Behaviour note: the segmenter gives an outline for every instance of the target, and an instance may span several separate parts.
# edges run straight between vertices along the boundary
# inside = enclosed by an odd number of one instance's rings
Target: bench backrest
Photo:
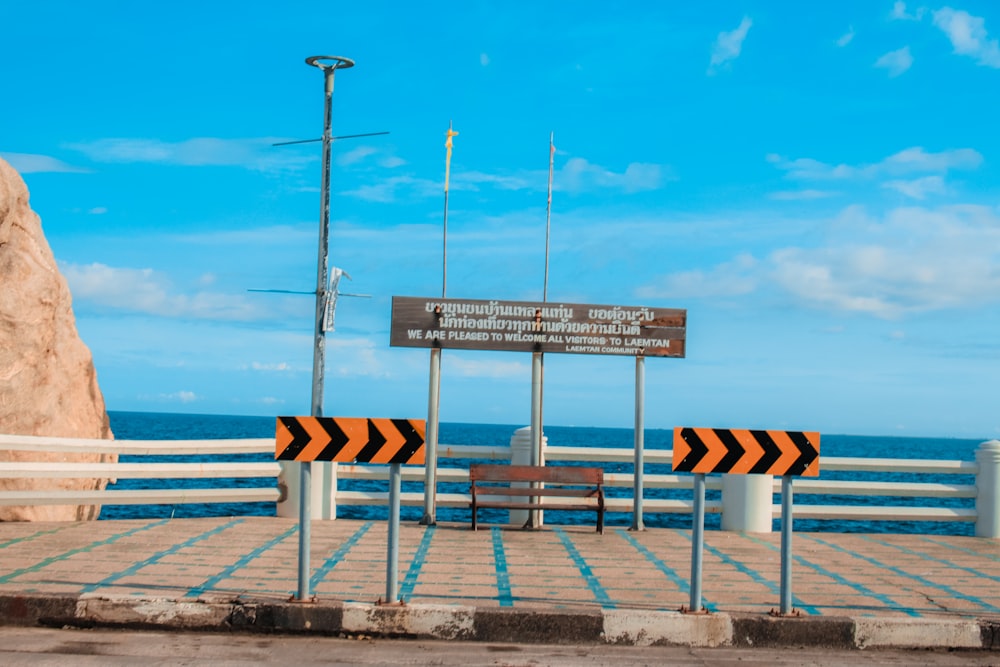
[[[603,468],[562,466],[548,467],[520,465],[471,464],[469,474],[472,484],[482,481],[487,482],[541,482],[572,485],[603,485]]]

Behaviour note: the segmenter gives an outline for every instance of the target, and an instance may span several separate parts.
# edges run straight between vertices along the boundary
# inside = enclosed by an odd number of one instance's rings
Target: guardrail
[[[1000,440],[982,443],[974,461],[823,457],[820,478],[795,480],[795,519],[830,520],[976,522],[975,535],[1000,538]],[[209,483],[203,488],[146,489],[90,491],[0,491],[0,505],[83,504],[101,505],[275,502],[279,516],[297,516],[298,493],[294,491],[299,464],[267,461],[96,463],[7,462],[0,464],[0,478],[76,478],[213,480],[269,477],[276,484],[257,488],[222,488]],[[274,455],[273,439],[170,441],[115,441],[0,435],[0,449],[33,452],[115,453],[126,456]],[[387,505],[388,492],[341,489],[338,480],[388,480],[387,466],[314,463],[313,517],[335,518],[337,505]],[[660,489],[682,496],[693,487],[690,474],[644,473],[644,513],[692,513],[691,499],[654,497]],[[600,463],[607,469],[631,465],[634,457],[632,449],[547,446],[544,453],[547,461]],[[510,446],[489,447],[441,444],[438,460],[475,461],[510,461],[513,450]],[[604,483],[609,489],[607,512],[633,512],[633,473],[607,470]],[[976,479],[974,484],[919,481],[896,482],[866,480],[822,479],[822,473],[934,475],[963,475]],[[724,514],[753,500],[729,493],[721,475],[708,476],[705,489],[715,492],[706,503],[705,512]],[[468,467],[438,467],[438,484],[468,486]],[[468,492],[443,492],[436,495],[437,507],[469,508]],[[671,466],[671,450],[645,450],[646,467]],[[780,488],[780,480],[772,480],[761,511],[770,519],[780,517],[781,504],[766,505]],[[404,482],[423,483],[424,467],[406,466],[401,473]],[[401,505],[422,506],[423,491],[401,493]],[[814,504],[819,495],[846,499],[842,504]],[[897,499],[888,504],[864,502],[875,497]],[[924,500],[909,504],[897,502],[902,498]]]

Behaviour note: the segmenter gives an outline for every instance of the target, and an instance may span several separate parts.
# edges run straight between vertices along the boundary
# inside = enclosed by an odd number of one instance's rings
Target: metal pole
[[[643,513],[644,461],[644,381],[645,377],[644,362],[644,356],[638,355],[636,359],[635,378],[635,414],[634,437],[634,490],[632,531],[640,531],[645,530]]]
[[[338,56],[313,56],[306,59],[308,65],[317,67],[324,72],[324,129],[322,139],[321,209],[320,213],[314,342],[311,407],[311,415],[319,418],[323,413],[323,399],[325,356],[325,334],[323,325],[327,300],[330,178],[332,128],[332,99],[335,70],[353,67],[354,61]],[[305,601],[309,596],[311,525],[311,463],[300,463],[300,508],[298,601]]]
[[[544,465],[542,450],[543,437],[543,398],[544,376],[544,358],[542,352],[533,352],[532,359],[531,409],[532,465],[538,466]],[[547,293],[549,270],[549,254],[554,152],[554,131],[550,135],[549,167],[546,215],[545,261],[543,285],[543,302],[547,302]],[[529,515],[529,526],[538,527],[542,525],[543,515],[541,511],[532,510]],[[539,486],[538,482],[531,486]]]
[[[394,463],[390,465],[389,476],[390,485],[389,496],[389,503],[386,592],[386,602],[391,604],[398,602],[398,568],[399,546],[400,500],[401,476],[401,464]]]
[[[311,533],[311,511],[310,507],[311,485],[311,462],[300,462],[299,522],[298,563],[298,583],[296,600],[300,602],[307,601],[310,596],[310,585],[309,580],[311,572],[310,555]]]
[[[781,568],[780,581],[781,593],[780,614],[785,615],[792,613],[791,568],[793,490],[792,475],[783,475],[782,480],[782,523],[781,546]]]
[[[532,442],[531,465],[536,466],[542,465],[542,396],[542,352],[532,352],[531,409],[531,423],[530,427]],[[529,527],[540,527],[544,521],[542,510],[531,510],[529,517]],[[533,481],[532,486],[537,487],[539,483]]]
[[[549,273],[549,254],[550,242],[551,212],[552,196],[553,178],[554,156],[555,149],[554,144],[554,132],[550,132],[550,151],[547,198],[546,225],[545,264],[543,294],[543,301],[547,301],[547,289]]]
[[[430,356],[429,389],[428,396],[428,413],[426,439],[424,494],[424,514],[420,521],[420,525],[436,525],[436,483],[439,430],[440,400],[441,348],[432,348]],[[447,290],[447,229],[450,171],[450,166],[453,144],[453,137],[458,135],[450,122],[446,137],[446,165],[444,187],[442,277],[442,299],[446,298]]]
[[[694,475],[694,506],[692,534],[692,554],[691,585],[689,611],[699,613],[702,609],[702,583],[704,530],[705,476],[702,472]]]
[[[430,354],[428,405],[428,415],[426,435],[425,470],[424,501],[424,515],[418,524],[422,525],[436,525],[436,491],[437,451],[439,435],[441,348],[432,348]]]

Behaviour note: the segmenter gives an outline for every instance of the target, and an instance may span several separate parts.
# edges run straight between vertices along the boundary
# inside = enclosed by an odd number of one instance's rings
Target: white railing
[[[804,478],[795,479],[795,519],[976,522],[976,535],[1000,537],[1000,491],[1000,441],[981,444],[976,462],[954,461],[823,457],[820,472],[841,471],[851,473],[961,475],[976,477],[976,485],[918,481],[906,482],[857,481]],[[297,479],[298,464],[234,461],[230,462],[67,463],[35,462],[0,463],[0,478],[218,479],[239,478],[271,478],[276,484],[259,488],[192,488],[85,491],[0,491],[0,505],[83,504],[152,504],[277,502],[279,515],[296,515],[297,494],[289,492]],[[273,439],[173,441],[113,441],[0,435],[0,449],[34,452],[112,453],[143,456],[263,454],[274,455]],[[387,505],[388,491],[362,491],[339,488],[338,480],[388,480],[388,466],[337,464],[312,464],[325,467],[326,478],[312,490],[325,495],[326,517],[336,517],[336,505]],[[693,488],[689,474],[644,474],[644,513],[690,513],[694,502],[683,494]],[[632,449],[547,446],[544,454],[547,462],[633,463]],[[441,444],[438,459],[510,461],[512,448]],[[608,512],[632,512],[634,479],[631,473],[607,472],[605,486],[629,492],[607,494]],[[809,504],[802,497],[821,495],[849,498],[919,498],[927,501],[920,504]],[[468,469],[440,466],[437,470],[438,483],[468,485]],[[436,507],[468,508],[470,500],[467,492],[437,493]],[[725,514],[727,503],[746,503],[746,498],[727,499],[725,494],[706,502],[705,512]],[[645,464],[671,466],[671,450],[645,450]],[[423,483],[425,474],[423,466],[403,466],[402,481]],[[422,490],[401,493],[401,505],[422,506],[424,501]],[[722,475],[709,475],[705,483],[708,491],[723,491]],[[680,498],[656,497],[654,490],[675,490]],[[780,517],[780,504],[771,504],[770,517]],[[780,492],[780,480],[773,480],[771,492]]]

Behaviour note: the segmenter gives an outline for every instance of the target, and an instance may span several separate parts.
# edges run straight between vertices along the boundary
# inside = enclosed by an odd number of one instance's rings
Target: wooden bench
[[[470,483],[472,519],[472,530],[477,530],[477,513],[480,508],[524,509],[533,510],[589,510],[597,512],[597,531],[603,534],[605,507],[603,485],[603,469],[593,467],[472,464],[469,471]],[[532,487],[530,483],[542,483],[556,486]],[[511,487],[511,482],[529,483],[523,486]],[[559,498],[556,502],[543,502],[543,498]]]

